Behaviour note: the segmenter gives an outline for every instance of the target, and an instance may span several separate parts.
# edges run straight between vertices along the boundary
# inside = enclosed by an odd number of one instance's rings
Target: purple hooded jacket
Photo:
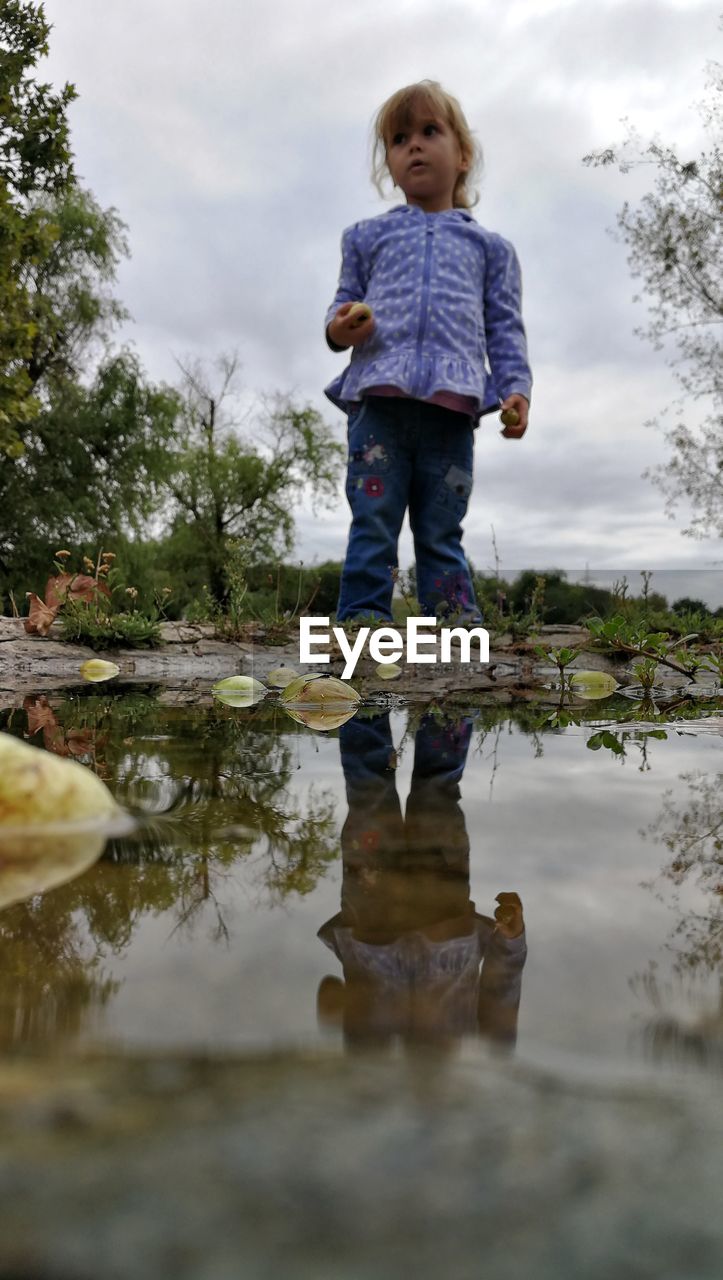
[[[480,226],[466,209],[454,209],[428,214],[415,205],[401,205],[382,215],[356,223],[344,231],[342,238],[342,263],[338,289],[326,317],[327,326],[343,302],[364,300],[372,308],[376,324],[371,338],[352,350],[350,365],[324,389],[328,398],[345,411],[373,386],[394,386],[407,395],[423,401],[440,390],[475,399],[478,415],[494,411],[509,394],[518,393],[530,400],[532,380],[521,313],[521,284],[519,264],[511,243]]]

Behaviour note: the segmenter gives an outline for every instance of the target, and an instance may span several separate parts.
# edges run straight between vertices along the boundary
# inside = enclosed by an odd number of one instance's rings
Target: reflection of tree
[[[0,913],[0,1046],[5,1047],[71,1037],[77,1034],[89,1011],[102,1007],[119,986],[104,975],[101,967],[102,948],[85,935],[78,893],[80,881],[60,887],[49,893],[15,905]]]
[[[643,1035],[646,1048],[654,1060],[685,1064],[691,1062],[699,1066],[723,1065],[723,979],[718,982],[717,1003],[697,1012],[694,1018],[683,1018],[670,1011],[670,1004],[675,998],[675,990],[662,988],[655,966],[651,964],[647,972],[632,984],[642,990],[656,1012],[646,1025]]]
[[[698,771],[681,775],[681,781],[687,784],[689,791],[686,807],[677,807],[671,791],[665,792],[661,814],[646,832],[667,849],[671,859],[662,868],[658,882],[672,885],[674,900],[679,907],[681,889],[685,883],[694,884],[706,894],[707,910],[700,913],[685,907],[675,931],[678,971],[703,969],[710,972],[720,967],[723,957],[723,808],[721,804],[723,773],[715,776]]]
[[[162,707],[151,694],[139,691],[119,697],[108,693],[75,694],[64,701],[41,697],[25,700],[25,716],[3,726],[23,735],[42,730],[48,749],[65,751],[67,743],[89,743],[84,760],[103,776],[118,802],[147,816],[137,833],[109,842],[105,859],[146,869],[152,864],[164,864],[186,909],[190,902],[208,900],[213,869],[229,868],[239,857],[251,855],[267,891],[275,897],[309,892],[336,854],[333,803],[327,792],[310,789],[304,804],[288,786],[297,767],[295,743],[307,731],[291,722],[278,707],[261,705],[240,711],[220,706]]]
[[[52,706],[47,699],[32,701],[4,727],[26,737],[29,716],[36,712],[34,725],[49,735],[48,747],[87,740],[93,764],[120,803],[143,813],[136,833],[109,841],[102,860],[77,880],[0,913],[0,1042],[17,1045],[33,1038],[77,1034],[90,1009],[102,1007],[117,986],[102,975],[104,958],[125,951],[143,917],[168,913],[182,930],[211,917],[210,935],[215,942],[229,937],[224,900],[239,863],[245,862],[272,901],[311,891],[338,853],[334,803],[327,792],[312,788],[302,797],[289,786],[297,769],[296,740],[307,732],[272,707],[237,711],[223,707],[165,707],[137,692],[129,698],[92,694]]]
[[[172,733],[153,743],[124,741],[124,753],[117,766],[114,794],[129,803],[166,796],[167,805],[133,837],[111,841],[105,857],[142,867],[165,861],[167,876],[174,882],[179,923],[186,926],[205,902],[213,905],[216,937],[226,936],[219,890],[239,858],[249,859],[264,890],[273,899],[309,892],[338,853],[333,801],[328,793],[310,788],[304,802],[288,785],[297,768],[295,756],[296,730],[278,708],[251,708],[240,713],[229,708],[215,707],[206,710],[195,708],[173,717]]]
[[[674,956],[674,983],[662,986],[655,963],[651,963],[647,972],[634,978],[632,986],[641,991],[656,1013],[645,1028],[645,1042],[655,1058],[676,1061],[693,1061],[702,1066],[723,1058],[723,978],[719,977],[715,1004],[694,1016],[680,1018],[669,1006],[682,993],[687,1009],[699,1004],[692,987],[703,986],[716,974],[720,975],[723,956],[723,811],[720,800],[723,776],[694,771],[680,776],[689,789],[683,806],[676,802],[673,791],[664,793],[661,813],[642,835],[649,835],[666,849],[669,856],[657,878],[647,886],[655,889],[661,900],[669,893],[678,918],[668,945]],[[681,899],[695,891],[702,896],[701,908],[697,910]]]
[[[302,895],[310,893],[325,874],[329,864],[338,857],[338,848],[334,802],[323,792],[318,798],[312,786],[309,790],[309,813],[299,813],[278,830],[273,841],[265,831],[266,842],[259,859],[265,867],[264,879],[266,887],[274,899],[282,899],[292,892]]]

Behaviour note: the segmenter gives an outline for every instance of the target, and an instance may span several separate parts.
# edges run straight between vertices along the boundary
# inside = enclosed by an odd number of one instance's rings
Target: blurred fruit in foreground
[[[132,821],[116,803],[104,783],[88,767],[25,743],[11,735],[0,734],[0,908],[25,899],[77,876],[99,857],[109,834],[127,830]]]

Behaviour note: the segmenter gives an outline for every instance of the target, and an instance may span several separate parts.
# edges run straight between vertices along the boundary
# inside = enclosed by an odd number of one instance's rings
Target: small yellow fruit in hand
[[[356,329],[372,317],[372,312],[370,307],[365,303],[354,303],[347,314],[347,320],[352,321],[352,327]]]
[[[520,422],[520,416],[518,412],[515,408],[511,407],[502,411],[501,416],[501,421],[505,427],[511,427],[518,426]]]

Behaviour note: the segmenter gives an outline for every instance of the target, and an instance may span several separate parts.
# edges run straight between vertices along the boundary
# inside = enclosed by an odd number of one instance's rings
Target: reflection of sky
[[[720,768],[720,739],[672,738],[665,742],[648,740],[649,772],[639,772],[639,755],[632,746],[624,766],[608,753],[586,751],[584,730],[544,738],[544,757],[534,761],[523,736],[501,738],[501,763],[495,778],[492,800],[464,785],[464,806],[478,856],[473,859],[473,894],[517,887],[526,907],[529,954],[523,982],[519,1050],[549,1044],[585,1054],[622,1053],[635,1016],[651,1014],[630,991],[628,981],[654,960],[665,960],[660,948],[672,926],[671,914],[640,881],[652,878],[662,865],[664,850],[639,835],[659,814],[662,792],[671,787],[683,804],[686,792],[677,775],[694,768]]]
[[[663,976],[671,964],[663,948],[676,920],[673,911],[640,882],[653,878],[665,860],[665,849],[639,834],[659,816],[664,792],[671,788],[683,808],[688,792],[678,775],[694,769],[715,771],[721,768],[721,740],[713,735],[671,734],[667,741],[648,740],[649,771],[640,772],[641,755],[631,743],[624,765],[605,751],[588,752],[584,728],[543,737],[543,756],[535,758],[533,741],[516,729],[490,732],[482,745],[473,737],[462,787],[462,802],[471,844],[471,895],[479,912],[491,914],[497,892],[516,889],[525,903],[529,952],[522,985],[518,1055],[538,1061],[559,1053],[623,1060],[630,1054],[632,1032],[654,1012],[629,982],[658,960]],[[336,862],[312,894],[272,907],[264,883],[262,862],[255,853],[238,863],[215,887],[231,935],[228,944],[210,942],[215,918],[212,909],[197,914],[192,929],[175,931],[171,914],[142,918],[128,953],[108,966],[124,983],[94,1034],[135,1042],[258,1047],[316,1039],[315,993],[320,979],[338,966],[316,937],[318,927],[339,909],[341,866]],[[302,797],[309,787],[332,790],[338,800],[337,819],[340,828],[346,813],[338,740],[306,735],[297,739],[301,767],[290,780]],[[413,742],[403,748],[396,778],[403,804],[412,774]],[[391,718],[395,745],[402,739],[405,717],[398,713]]]

